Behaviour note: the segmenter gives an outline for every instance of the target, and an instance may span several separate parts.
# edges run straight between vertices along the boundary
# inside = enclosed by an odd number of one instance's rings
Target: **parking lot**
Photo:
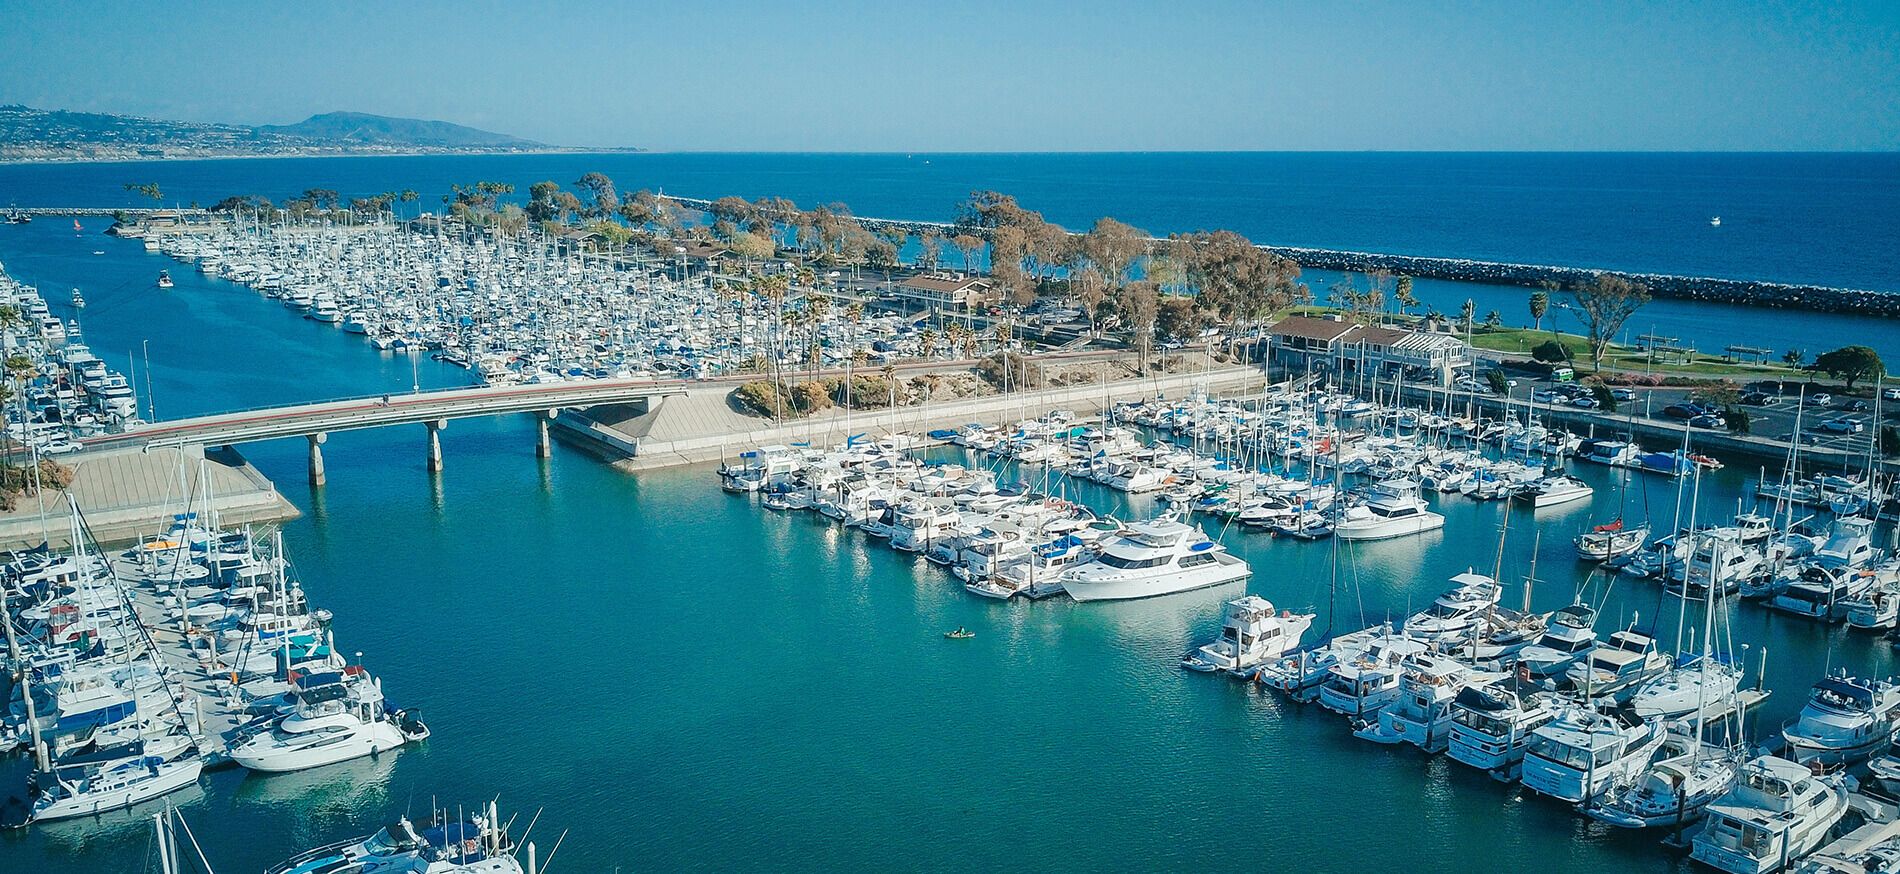
[[[1734,406],[1749,416],[1749,434],[1785,441],[1792,440],[1799,417],[1802,445],[1824,447],[1851,453],[1865,453],[1877,434],[1872,399],[1808,396],[1805,410],[1797,397],[1744,393],[1744,402]],[[1693,404],[1697,389],[1684,387],[1614,387],[1619,396],[1616,416],[1635,416],[1680,425],[1689,420],[1692,430],[1727,431],[1727,426],[1710,418],[1684,418],[1679,405]],[[1591,397],[1586,386],[1506,373],[1517,384],[1511,388],[1511,399],[1538,408],[1551,407],[1603,411],[1571,401],[1574,396]],[[1881,400],[1881,419],[1890,425],[1900,420],[1900,401]],[[1482,390],[1483,380],[1479,381],[1481,396],[1494,396]]]

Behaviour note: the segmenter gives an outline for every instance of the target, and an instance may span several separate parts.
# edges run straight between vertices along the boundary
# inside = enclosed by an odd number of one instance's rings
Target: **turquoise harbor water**
[[[243,449],[307,515],[285,527],[287,544],[313,602],[335,610],[340,644],[363,655],[398,704],[422,708],[436,734],[425,744],[382,758],[278,777],[220,770],[177,799],[219,871],[252,871],[312,844],[366,831],[392,812],[499,799],[503,809],[545,809],[533,836],[544,852],[567,829],[554,871],[781,869],[839,871],[1149,869],[1663,871],[1683,867],[1646,836],[1611,831],[1448,761],[1353,739],[1340,717],[1175,667],[1179,654],[1214,634],[1221,603],[1240,586],[1122,604],[994,603],[968,596],[946,572],[805,514],[775,515],[719,490],[707,466],[624,476],[564,447],[537,462],[527,419],[458,420],[443,433],[447,472],[425,473],[421,428],[335,434],[326,448],[331,482],[321,491],[305,486],[301,440],[249,445]],[[86,289],[85,339],[117,369],[149,373],[159,416],[461,382],[465,371],[388,355],[231,284],[174,269],[180,287],[166,294],[148,287],[165,260],[125,243],[48,220],[0,230],[0,261],[59,308],[73,285]],[[1489,569],[1501,518],[1512,514],[1504,575],[1521,580],[1541,532],[1537,608],[1567,604],[1585,569],[1570,558],[1569,537],[1613,513],[1620,490],[1631,514],[1670,520],[1675,484],[1640,474],[1622,491],[1610,471],[1586,467],[1596,505],[1544,516],[1452,499],[1442,533],[1342,550],[1337,627],[1356,627],[1418,609],[1470,564]],[[1749,723],[1762,736],[1790,718],[1827,665],[1888,674],[1896,665],[1879,639],[1797,621],[1747,604],[1731,610],[1734,641],[1768,647],[1770,700]],[[149,828],[138,810],[0,835],[0,870],[55,874],[143,869]],[[1223,537],[1257,572],[1248,587],[1285,607],[1326,606],[1331,544],[1297,544],[1235,529]],[[1652,585],[1615,582],[1604,624],[1637,616],[1672,642],[1679,603]],[[1705,515],[1732,511],[1753,469],[1741,463],[1704,480]],[[1147,513],[1150,505],[1084,485],[1073,492],[1103,511]],[[962,624],[979,632],[972,641],[946,642],[940,632]],[[324,182],[283,177],[283,191]],[[142,170],[88,168],[106,179]]]

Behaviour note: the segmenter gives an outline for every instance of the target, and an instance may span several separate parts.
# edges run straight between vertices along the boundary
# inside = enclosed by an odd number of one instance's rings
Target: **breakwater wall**
[[[1900,293],[1809,285],[1558,266],[1280,246],[1264,245],[1260,247],[1290,259],[1303,268],[1355,272],[1383,271],[1414,277],[1536,288],[1550,281],[1566,287],[1587,282],[1602,273],[1615,273],[1646,285],[1654,297],[1782,309],[1791,309],[1900,318]],[[913,235],[933,232],[944,236],[981,231],[943,222],[856,217],[865,226],[900,228]],[[666,196],[667,200],[696,211],[709,210],[712,200]]]
[[[1413,277],[1532,287],[1551,281],[1565,287],[1589,281],[1601,273],[1615,273],[1646,285],[1656,297],[1773,308],[1900,317],[1900,293],[1742,280],[1457,259],[1269,246],[1269,250],[1293,260],[1305,268],[1362,272],[1381,270]]]

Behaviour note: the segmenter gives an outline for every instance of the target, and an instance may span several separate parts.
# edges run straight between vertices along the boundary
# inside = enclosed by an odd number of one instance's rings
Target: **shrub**
[[[831,406],[831,399],[826,385],[821,382],[808,382],[799,385],[792,391],[791,402],[804,416],[821,411]]]
[[[976,365],[976,373],[983,380],[998,388],[1005,388],[1005,374],[1007,373],[1007,387],[1012,390],[1037,387],[1040,383],[1038,368],[1034,367],[1027,356],[1015,351],[1005,351],[985,358]]]
[[[1545,341],[1532,349],[1531,354],[1534,360],[1546,363],[1557,363],[1569,361],[1571,357],[1569,349],[1560,342],[1554,339]]]
[[[1618,402],[1608,386],[1599,381],[1594,383],[1590,387],[1599,411],[1605,413],[1615,413],[1618,409]]]
[[[891,383],[877,375],[859,374],[850,377],[848,393],[846,380],[842,378],[827,380],[830,400],[840,406],[847,406],[854,409],[877,409],[890,406]]]
[[[761,415],[772,417],[783,417],[793,414],[793,402],[790,401],[791,393],[789,386],[769,380],[755,380],[743,384],[734,390],[734,396],[741,405]]]

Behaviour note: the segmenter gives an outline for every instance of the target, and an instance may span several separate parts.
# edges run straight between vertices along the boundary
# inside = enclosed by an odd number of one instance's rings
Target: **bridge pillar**
[[[551,457],[550,423],[559,412],[558,408],[536,413],[537,429],[537,441],[536,454],[537,458],[546,459]]]
[[[307,435],[309,445],[308,456],[309,482],[314,486],[321,486],[325,484],[326,477],[321,445],[327,438],[327,434],[319,432]]]
[[[446,425],[447,419],[439,419],[425,422],[428,435],[428,449],[427,470],[432,473],[441,472],[443,464],[441,446],[439,436],[440,432]]]

